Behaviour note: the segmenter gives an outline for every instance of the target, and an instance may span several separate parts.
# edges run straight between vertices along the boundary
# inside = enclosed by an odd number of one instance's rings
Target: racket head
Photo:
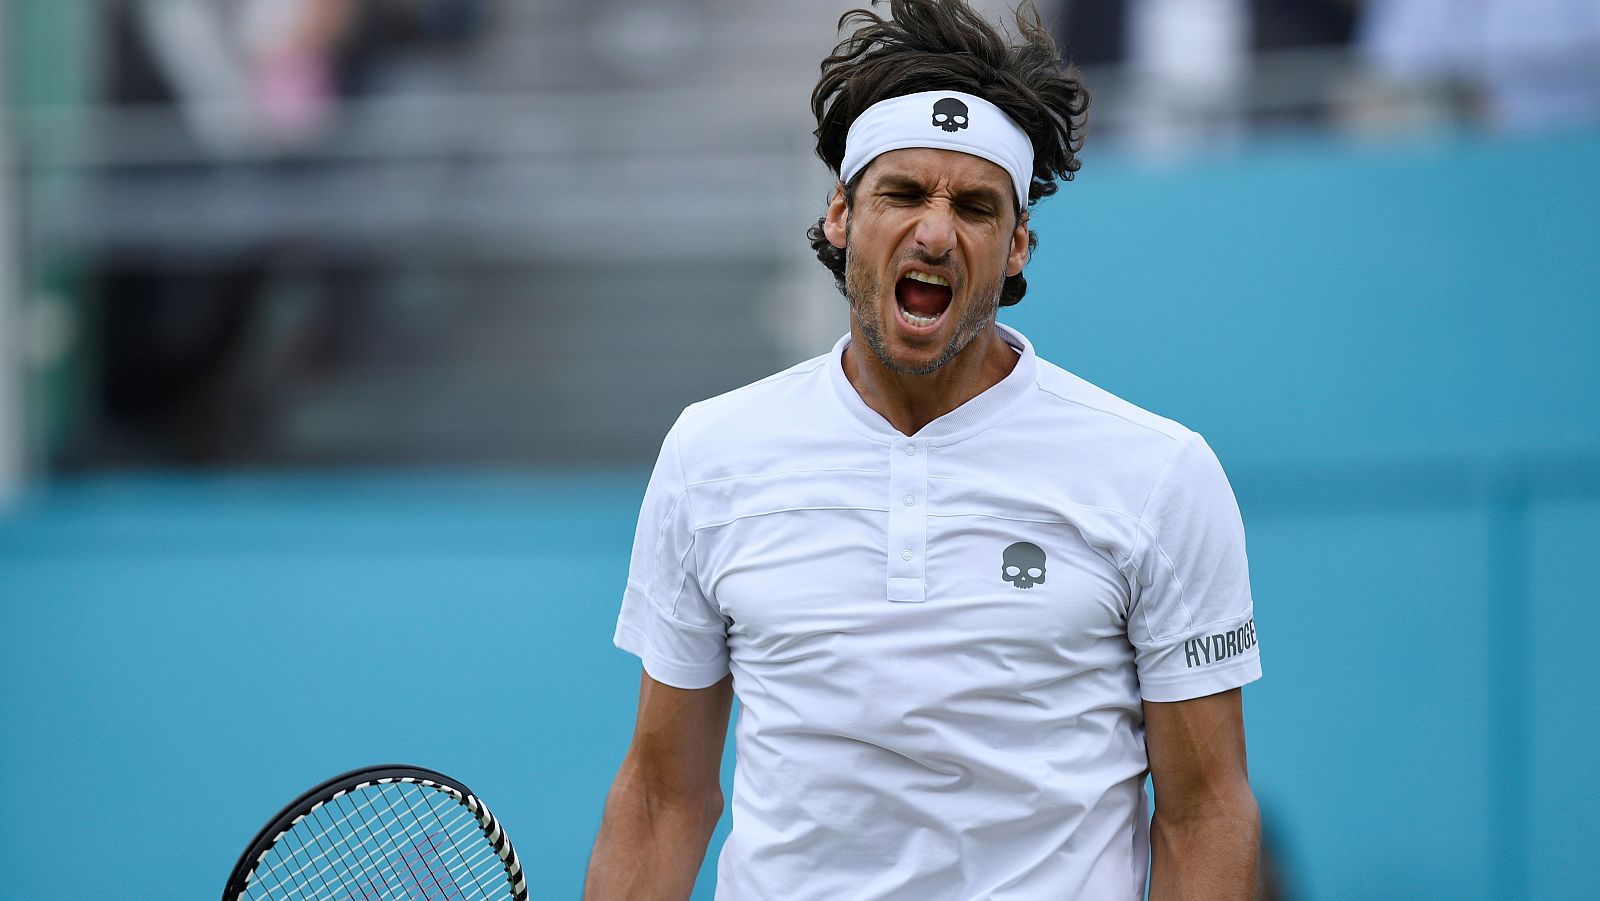
[[[226,884],[222,901],[267,901],[281,896],[274,894],[258,894],[257,868],[272,858],[275,850],[282,851],[284,840],[306,821],[344,800],[391,785],[414,786],[439,795],[464,808],[504,871],[506,893],[480,896],[525,901],[528,897],[524,873],[514,848],[498,821],[478,797],[460,781],[438,771],[407,764],[385,764],[356,769],[330,778],[308,790],[287,805],[263,826],[241,854]],[[315,846],[302,846],[302,859],[309,859],[316,851]],[[453,899],[461,896],[440,890],[444,897]],[[351,898],[360,898],[361,894],[351,893]]]

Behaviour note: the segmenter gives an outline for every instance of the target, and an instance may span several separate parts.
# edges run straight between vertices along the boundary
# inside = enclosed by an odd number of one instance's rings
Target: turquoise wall
[[[1057,363],[1206,434],[1230,471],[1246,518],[1266,678],[1245,690],[1254,780],[1298,898],[1490,899],[1571,897],[1597,844],[1600,727],[1586,658],[1600,632],[1600,187],[1600,134],[1520,142],[1461,137],[1410,146],[1282,145],[1160,171],[1088,160],[1082,177],[1042,207],[1030,298],[1005,315]],[[540,897],[575,898],[605,790],[629,734],[638,665],[608,644],[645,471],[565,477],[145,477],[73,481],[44,488],[0,520],[0,759],[13,789],[0,794],[0,898],[214,898],[241,845],[290,795],[340,769],[394,759],[454,772],[489,799],[518,843]]]

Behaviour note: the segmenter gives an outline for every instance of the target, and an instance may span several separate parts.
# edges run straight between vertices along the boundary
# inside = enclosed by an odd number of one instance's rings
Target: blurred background
[[[631,730],[638,662],[609,645],[640,497],[659,441],[682,407],[824,351],[846,327],[845,307],[802,236],[824,207],[830,180],[810,150],[809,92],[844,0],[0,0],[0,762],[17,788],[0,799],[0,898],[213,898],[254,830],[292,796],[331,773],[374,762],[408,761],[454,773],[490,801],[518,844],[538,897],[576,897],[606,790]],[[1002,314],[1055,363],[1205,434],[1229,470],[1246,520],[1267,678],[1245,690],[1252,768],[1271,848],[1270,898],[1581,898],[1600,830],[1600,724],[1589,657],[1600,637],[1600,2],[1587,0],[1058,0],[1039,6],[1095,95],[1082,173],[1038,209],[1028,299]],[[711,898],[714,848],[695,897]]]

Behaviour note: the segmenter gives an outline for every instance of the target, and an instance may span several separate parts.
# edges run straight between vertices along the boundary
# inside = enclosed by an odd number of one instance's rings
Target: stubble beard
[[[890,356],[883,334],[880,315],[899,316],[892,284],[885,295],[882,284],[877,284],[867,265],[858,265],[855,255],[849,252],[849,230],[846,226],[846,296],[862,339],[886,367],[897,374],[909,376],[926,376],[940,369],[955,359],[981,331],[994,323],[1004,282],[1003,275],[989,292],[987,302],[975,302],[968,306],[947,344],[933,360],[921,366],[910,366]],[[878,299],[875,305],[871,299],[874,295]]]

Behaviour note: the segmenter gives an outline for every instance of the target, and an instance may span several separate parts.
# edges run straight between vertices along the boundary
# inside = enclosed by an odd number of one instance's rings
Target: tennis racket
[[[511,843],[498,821],[465,785],[441,773],[413,766],[386,765],[358,769],[329,779],[301,795],[267,823],[243,853],[227,882],[222,901],[525,901],[528,897],[523,871]]]

